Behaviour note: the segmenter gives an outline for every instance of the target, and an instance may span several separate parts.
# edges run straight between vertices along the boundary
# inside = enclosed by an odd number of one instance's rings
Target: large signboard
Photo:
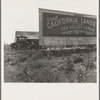
[[[39,13],[40,15],[39,17],[40,21],[39,19],[40,29],[39,27],[40,36],[39,40],[40,45],[44,44],[45,45],[51,45],[53,46],[58,45],[62,46],[63,45],[74,45],[72,44],[76,43],[80,45],[83,44],[81,45],[88,44],[95,44],[96,42],[96,16],[90,15],[80,14],[64,12],[56,11],[51,10],[39,9]]]

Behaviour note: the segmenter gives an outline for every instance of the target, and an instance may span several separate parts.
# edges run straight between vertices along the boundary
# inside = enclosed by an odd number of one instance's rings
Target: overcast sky
[[[15,31],[38,31],[39,33],[39,15],[38,8],[42,8],[56,10],[71,12],[73,12],[87,14],[97,15],[98,11],[98,0],[2,0],[2,7],[1,5],[2,9],[1,8],[2,12],[2,34],[4,38],[3,38],[5,43],[12,43],[14,41]]]

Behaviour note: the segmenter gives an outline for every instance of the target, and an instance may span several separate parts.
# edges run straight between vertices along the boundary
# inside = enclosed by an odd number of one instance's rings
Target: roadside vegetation
[[[45,82],[54,83],[59,82],[59,83],[63,82],[61,83],[95,83],[96,81],[97,76],[96,57],[96,50],[79,52],[73,52],[70,50],[65,52],[63,51],[53,51],[50,55],[52,56],[48,57],[48,53],[47,51],[39,50],[17,50],[11,49],[9,45],[4,45],[4,81],[7,82],[40,82],[40,83],[42,82],[47,83]]]

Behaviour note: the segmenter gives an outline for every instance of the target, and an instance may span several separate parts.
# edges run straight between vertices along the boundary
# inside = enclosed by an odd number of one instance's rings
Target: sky
[[[39,32],[39,13],[38,8],[50,9],[55,10],[71,12],[87,14],[97,15],[98,13],[98,0],[2,0],[1,3],[1,25],[2,41],[5,43],[9,44],[13,42],[14,42],[15,32],[18,31],[35,31]]]

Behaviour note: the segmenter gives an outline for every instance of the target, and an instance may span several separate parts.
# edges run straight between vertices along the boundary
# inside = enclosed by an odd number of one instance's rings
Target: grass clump
[[[17,75],[16,79],[19,79],[17,80],[18,82],[20,78],[20,81],[25,82],[60,82],[60,76],[59,72],[55,71],[52,70],[50,66],[47,65],[47,64],[40,61],[36,61],[36,62],[27,63],[27,64],[24,70],[22,71],[24,72],[19,75]]]

